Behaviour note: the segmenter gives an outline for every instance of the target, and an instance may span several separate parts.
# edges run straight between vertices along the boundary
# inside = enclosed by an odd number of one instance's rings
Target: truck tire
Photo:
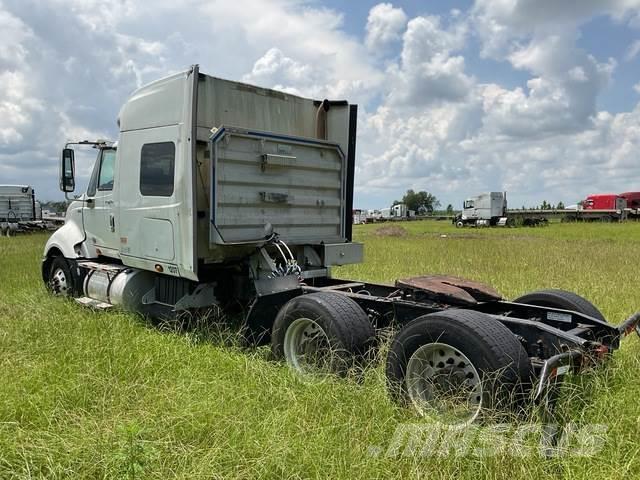
[[[469,310],[456,309],[419,316],[401,329],[392,342],[386,364],[386,374],[389,391],[393,399],[402,404],[412,406],[421,414],[431,413],[436,415],[439,421],[473,422],[483,413],[491,411],[513,411],[521,406],[531,386],[531,365],[526,352],[514,334],[499,321],[483,313]]]
[[[318,372],[345,375],[351,368],[362,364],[375,339],[375,331],[367,315],[355,301],[341,294],[332,292],[319,292],[299,296],[291,300],[282,307],[275,319],[272,331],[271,347],[274,358],[283,359],[295,370],[302,373]]]
[[[46,280],[46,285],[50,292],[57,296],[76,297],[80,295],[81,291],[80,281],[78,276],[75,271],[75,262],[69,260],[62,256],[56,256],[50,261],[50,266]]]
[[[607,321],[600,311],[590,302],[584,298],[572,292],[558,289],[547,289],[528,293],[513,300],[514,303],[518,303],[569,310],[584,314],[595,318],[602,321]]]

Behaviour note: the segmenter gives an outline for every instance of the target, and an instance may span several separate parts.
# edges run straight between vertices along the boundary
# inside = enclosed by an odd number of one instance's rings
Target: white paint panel
[[[146,258],[170,261],[175,258],[174,239],[174,235],[172,223],[168,220],[163,219],[143,218],[141,228],[142,232],[143,250],[143,256]]]

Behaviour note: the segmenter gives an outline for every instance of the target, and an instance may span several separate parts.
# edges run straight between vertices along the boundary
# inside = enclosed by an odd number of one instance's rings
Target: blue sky
[[[345,98],[360,105],[355,205],[361,208],[383,208],[410,188],[432,191],[445,203],[460,204],[466,196],[489,190],[506,190],[512,205],[536,205],[545,200],[570,204],[593,192],[640,190],[640,171],[635,154],[640,143],[640,0],[513,0],[358,2],[307,0],[190,0],[187,4],[157,0],[152,10],[143,2],[131,0],[0,0],[0,183],[33,183],[41,199],[57,199],[57,156],[66,139],[117,137],[116,116],[121,104],[140,85],[199,62],[204,72],[316,98]],[[89,173],[92,161],[85,158],[79,168],[82,177]]]
[[[628,48],[638,37],[638,31],[623,22],[613,20],[609,15],[601,14],[593,17],[580,26],[580,36],[578,45],[598,58],[604,59],[609,58],[623,59]],[[633,91],[633,87],[640,79],[640,68],[639,60],[620,61],[611,85],[604,89],[598,99],[599,108],[616,113],[627,111],[636,104],[640,94]],[[528,77],[525,72],[515,71],[506,61],[498,61],[488,58],[479,58],[479,43],[470,42],[463,52],[469,68],[481,82],[497,81],[512,88],[526,83]],[[366,36],[367,17],[369,10],[380,2],[369,1],[346,2],[338,0],[332,0],[318,3],[343,13],[345,31],[362,38]],[[447,17],[453,9],[468,11],[473,5],[472,1],[408,1],[394,3],[405,11],[409,17],[424,15],[436,15]]]

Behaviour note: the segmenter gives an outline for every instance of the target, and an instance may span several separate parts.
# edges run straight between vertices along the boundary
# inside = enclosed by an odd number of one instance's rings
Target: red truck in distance
[[[588,196],[583,202],[583,210],[612,210],[621,211],[627,208],[627,200],[622,195],[614,194],[594,194]]]
[[[626,192],[619,195],[626,200],[627,207],[637,213],[640,213],[640,192]]]

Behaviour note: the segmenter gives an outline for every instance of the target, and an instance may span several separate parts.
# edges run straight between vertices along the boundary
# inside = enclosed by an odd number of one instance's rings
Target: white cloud
[[[276,81],[282,88],[310,95],[331,96],[366,101],[382,78],[382,73],[369,65],[366,46],[342,31],[342,14],[298,0],[191,1],[189,5],[161,0],[154,3],[154,8],[126,0],[53,0],[49,2],[28,2],[20,0],[0,0],[0,60],[3,87],[0,92],[0,174],[3,182],[20,182],[29,177],[44,198],[58,197],[55,175],[60,147],[69,138],[115,137],[117,112],[130,93],[142,84],[197,63],[208,73],[234,79],[247,78],[263,85]],[[268,61],[280,62],[270,75]]]
[[[404,41],[400,64],[392,72],[403,81],[393,83],[384,103],[368,118],[366,127],[376,132],[368,140],[358,172],[361,182],[360,191],[388,197],[410,187],[428,189],[449,198],[492,189],[507,189],[516,202],[547,199],[575,202],[588,192],[631,188],[640,180],[640,173],[626,172],[640,135],[638,108],[632,113],[615,115],[597,111],[596,99],[610,81],[617,64],[614,59],[599,60],[576,46],[579,35],[577,27],[582,20],[601,10],[621,16],[627,7],[603,9],[585,2],[576,12],[555,5],[545,12],[534,2],[477,2],[475,16],[444,28],[438,18],[411,20]],[[466,65],[461,62],[456,69],[443,68],[442,58],[455,59],[452,53],[464,47],[466,28],[481,36],[485,52],[532,76],[522,87],[508,88],[496,83],[480,84],[465,71]],[[464,95],[446,95],[434,88],[431,72],[425,65],[433,66],[440,75],[452,74],[445,83],[450,88],[456,84],[456,79],[464,79]],[[478,12],[485,7],[493,9],[494,16],[478,19]],[[428,89],[440,102],[420,102]],[[421,38],[410,33],[413,22],[420,23]]]
[[[626,61],[630,61],[636,58],[636,57],[640,51],[640,40],[636,40],[630,45],[629,46],[626,51],[624,57]]]
[[[0,1],[0,179],[20,183],[27,177],[45,198],[55,197],[58,150],[67,138],[115,137],[117,111],[130,92],[141,84],[198,62],[206,73],[318,98],[344,98],[360,104],[357,193],[380,196],[379,205],[358,205],[364,207],[382,206],[408,188],[427,189],[454,203],[470,193],[505,188],[515,203],[546,200],[572,202],[591,191],[632,189],[640,179],[634,155],[640,145],[640,107],[619,115],[597,110],[597,100],[616,72],[617,60],[595,57],[580,47],[580,25],[596,15],[607,15],[632,26],[637,0],[562,2],[547,0],[480,0],[468,11],[452,11],[442,17],[423,15],[410,19],[399,6],[381,2],[370,10],[362,39],[346,32],[343,15],[309,0],[190,0],[188,6],[167,0],[154,1],[154,8],[128,0],[52,0],[48,2]],[[470,42],[479,42],[482,54],[517,72],[518,84],[507,86],[499,76],[479,83],[473,70],[483,58],[470,59],[475,47]],[[628,48],[626,59],[638,58],[635,43]]]
[[[465,98],[471,89],[473,81],[465,72],[465,59],[461,56],[452,56],[451,53],[464,47],[465,33],[464,25],[459,24],[449,29],[443,28],[438,17],[428,17],[417,17],[411,20],[403,37],[403,44],[399,62],[389,68],[388,73],[392,79],[392,90],[389,95],[389,103],[404,106],[422,107],[434,102],[445,101],[459,101]]]
[[[363,101],[368,97],[367,88],[372,86],[372,83],[362,80],[355,79],[349,80],[336,77],[336,72],[332,69],[325,68],[326,63],[330,61],[330,57],[322,62],[312,64],[299,61],[287,56],[279,48],[271,48],[255,62],[250,72],[242,77],[242,81],[253,84],[261,85],[297,95],[315,98],[354,98],[358,97]]]
[[[284,55],[282,51],[277,48],[271,48],[260,58],[254,64],[251,72],[243,76],[243,81],[256,84],[267,85],[299,95],[304,94],[317,96],[317,92],[326,84],[327,79],[323,68],[315,68],[311,65],[301,63]]]
[[[580,24],[597,15],[608,15],[616,19],[621,19],[637,14],[637,10],[640,6],[640,0],[591,0],[569,1],[547,0],[476,0],[472,9],[473,25],[482,43],[482,54],[487,57],[502,58],[522,39],[526,39],[534,33],[574,31]]]
[[[514,68],[529,72],[535,76],[527,82],[528,92],[518,89],[499,96],[495,113],[502,117],[498,122],[502,122],[506,130],[519,131],[524,135],[527,131],[531,135],[556,133],[575,131],[588,126],[590,120],[596,113],[596,97],[608,84],[616,65],[614,60],[610,59],[605,63],[598,62],[595,58],[575,46],[576,32],[565,32],[561,34],[541,36],[536,35],[525,45],[513,50],[508,58]]]
[[[407,17],[402,8],[395,8],[391,3],[380,3],[372,8],[369,12],[366,27],[366,36],[365,43],[368,48],[375,51],[380,50],[386,50],[390,44],[400,39],[407,22]]]
[[[460,50],[464,45],[466,32],[463,24],[455,24],[453,28],[447,29],[442,27],[440,18],[436,16],[421,16],[413,19],[409,22],[403,40],[404,42],[401,57],[404,65],[409,65],[418,64],[430,60],[435,54],[442,54],[447,55],[454,51]]]
[[[19,19],[7,12],[2,10],[2,5],[0,2],[0,68],[3,70],[12,68],[25,61],[27,52],[22,43],[32,34],[29,28]]]

